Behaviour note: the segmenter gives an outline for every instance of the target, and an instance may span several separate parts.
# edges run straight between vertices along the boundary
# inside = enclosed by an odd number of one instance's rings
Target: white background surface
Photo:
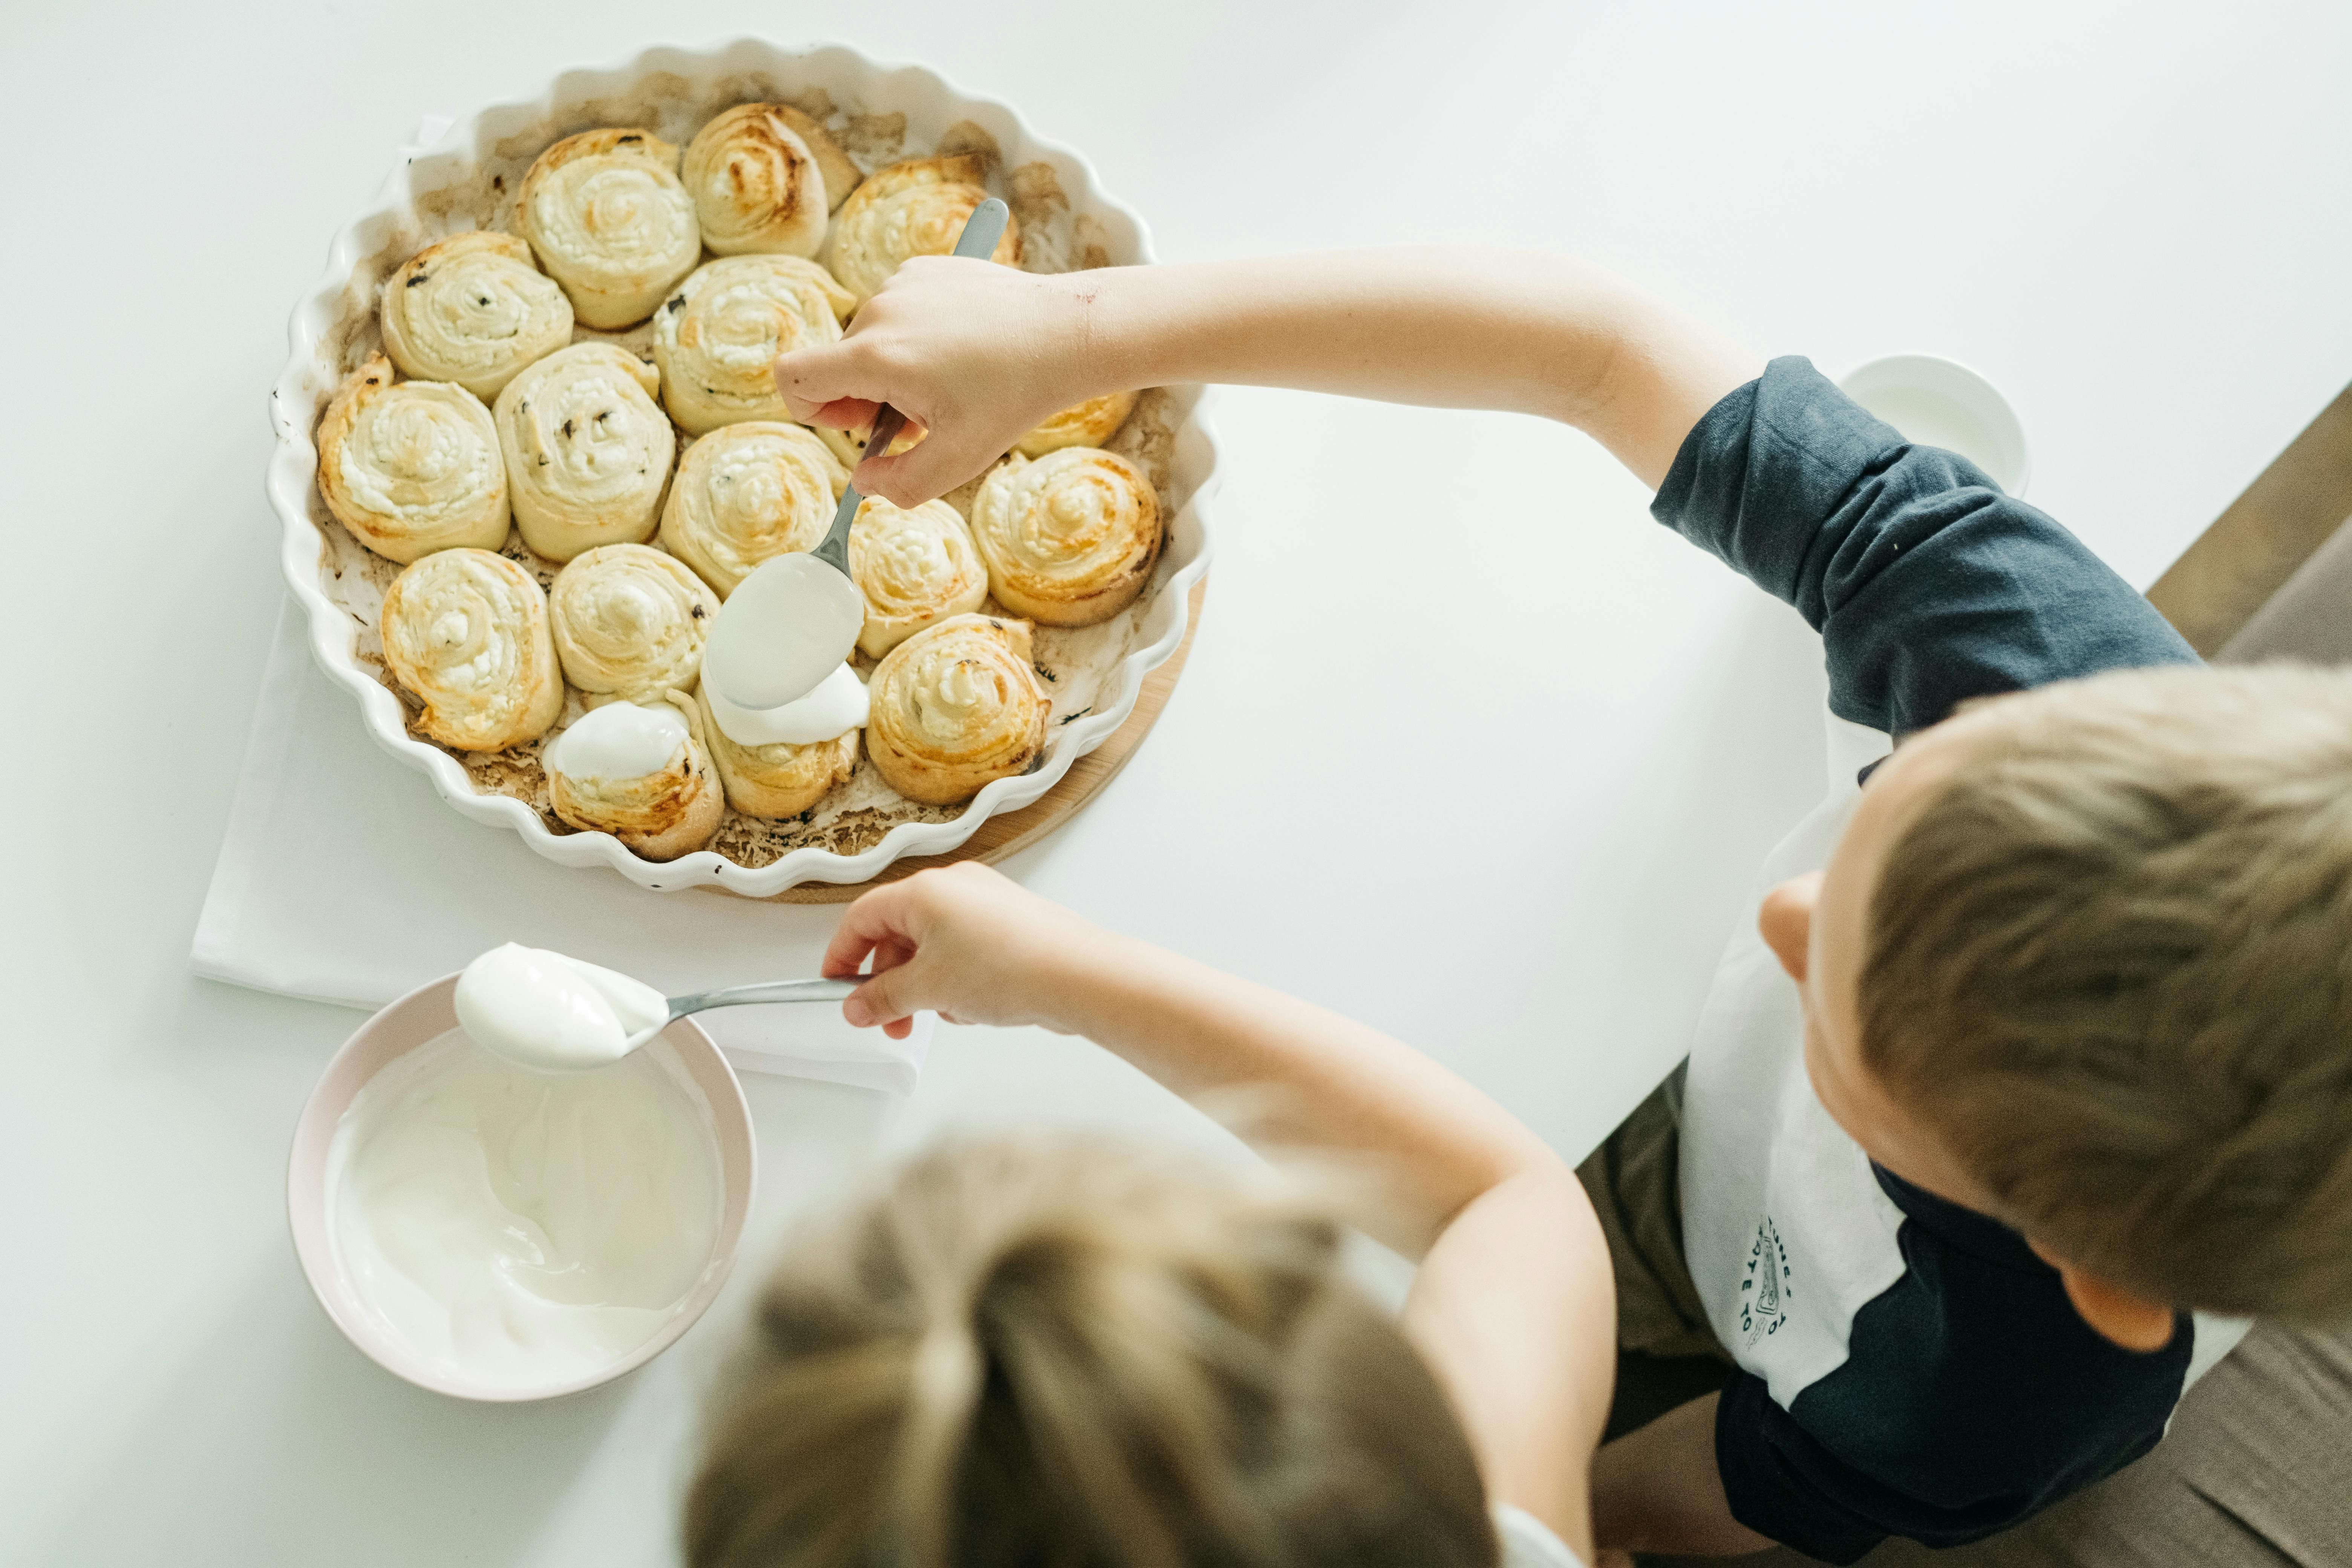
[[[2035,447],[2032,496],[2144,586],[2352,374],[2346,170],[2352,163],[2352,11],[2343,6],[1701,5],[971,5],[310,4],[5,8],[0,68],[16,132],[1,269],[11,322],[5,431],[8,1058],[0,1104],[0,1561],[32,1563],[656,1563],[669,1559],[693,1405],[777,1227],[868,1156],[950,1121],[1081,1117],[1217,1143],[1220,1136],[1082,1042],[943,1029],[923,1089],[895,1108],[856,1090],[754,1082],[766,1170],[754,1247],[724,1309],[636,1380],[548,1408],[463,1407],[398,1384],[340,1340],[305,1293],[283,1232],[282,1163],[296,1108],[354,1015],[191,981],[184,966],[281,591],[260,483],[285,314],[419,113],[524,95],[561,68],[755,29],[926,59],[1088,153],[1173,260],[1320,245],[1467,238],[1575,248],[1654,281],[1776,352],[1805,352],[1832,373],[1875,353],[1924,349],[1970,362],[2009,394]],[[1578,436],[1529,422],[1241,392],[1224,398],[1223,534],[1193,661],[1152,740],[1105,798],[1013,869],[1087,913],[1369,1018],[1443,1056],[1579,1154],[1677,1057],[1756,859],[1819,789],[1817,648],[1796,618],[1645,521],[1645,493]],[[778,973],[803,964],[830,916],[745,906],[776,931]],[[492,857],[521,846],[442,813]]]

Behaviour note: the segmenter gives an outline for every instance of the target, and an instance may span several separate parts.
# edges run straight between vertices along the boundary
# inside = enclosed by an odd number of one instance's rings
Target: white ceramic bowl
[[[1839,387],[1874,416],[1893,426],[1914,443],[1952,450],[1976,463],[2011,497],[2022,497],[2030,476],[2030,455],[2022,427],[2008,402],[1988,379],[1964,364],[1941,356],[1912,353],[1873,360],[1846,374]]]
[[[557,1397],[602,1384],[646,1363],[678,1339],[706,1311],[731,1271],[756,1181],[756,1148],[748,1105],[734,1072],[708,1035],[690,1019],[679,1019],[642,1049],[666,1055],[666,1065],[681,1073],[709,1108],[720,1168],[722,1213],[711,1256],[697,1286],[658,1331],[633,1352],[591,1374],[526,1389],[478,1387],[419,1358],[408,1346],[384,1331],[352,1283],[335,1246],[329,1198],[331,1147],[338,1124],[362,1088],[394,1062],[458,1027],[453,1002],[457,976],[449,974],[399,998],[371,1017],[331,1058],[300,1113],[289,1165],[288,1213],[295,1251],[309,1285],[331,1321],[363,1353],[400,1377],[434,1392],[482,1402],[514,1403]]]
[[[400,700],[356,655],[357,625],[321,586],[329,545],[316,493],[315,426],[325,401],[373,337],[376,285],[427,237],[478,226],[458,197],[487,166],[523,163],[557,137],[682,102],[714,106],[821,88],[840,105],[871,114],[904,114],[908,153],[929,150],[951,124],[971,121],[997,141],[1006,168],[1038,163],[1052,168],[1075,219],[1088,219],[1112,264],[1146,263],[1153,258],[1142,220],[1103,193],[1082,155],[1037,136],[1012,107],[955,87],[924,66],[878,63],[841,46],[787,47],[742,38],[708,49],[652,48],[608,69],[567,71],[535,97],[485,109],[448,128],[430,150],[404,150],[373,205],[334,237],[325,275],[295,309],[289,330],[292,356],[271,396],[278,441],[266,488],[283,525],[281,563],[289,586],[309,613],[310,647],[320,668],[357,700],[368,731],[386,752],[428,776],[440,795],[467,818],[518,832],[535,851],[568,866],[608,866],[646,888],[668,889],[701,885],[761,898],[808,880],[851,884],[869,879],[899,857],[941,854],[961,845],[987,817],[1034,803],[1129,716],[1146,674],[1174,654],[1185,633],[1189,595],[1211,557],[1207,508],[1216,475],[1216,447],[1200,407],[1204,388],[1173,389],[1169,491],[1175,505],[1161,563],[1138,610],[1131,642],[1087,713],[1055,727],[1036,771],[990,784],[958,816],[942,822],[899,823],[869,849],[847,855],[805,845],[764,866],[749,868],[708,849],[665,864],[642,859],[604,832],[559,834],[520,799],[478,791],[455,757],[409,734]],[[664,125],[682,142],[690,126]]]

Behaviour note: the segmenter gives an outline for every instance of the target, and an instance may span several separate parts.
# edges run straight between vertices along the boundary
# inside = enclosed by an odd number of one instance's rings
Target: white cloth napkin
[[[365,732],[355,703],[313,666],[300,606],[289,598],[282,606],[228,826],[194,937],[191,963],[197,974],[249,987],[371,1010],[507,940],[553,949],[630,973],[671,994],[752,981],[813,975],[843,906],[768,905],[701,890],[651,892],[602,868],[568,868],[537,856],[510,831],[474,823],[453,813],[425,777],[384,752]],[[846,1026],[835,1003],[718,1009],[698,1016],[736,1066],[904,1093],[914,1088],[936,1020],[923,1014],[907,1042]]]

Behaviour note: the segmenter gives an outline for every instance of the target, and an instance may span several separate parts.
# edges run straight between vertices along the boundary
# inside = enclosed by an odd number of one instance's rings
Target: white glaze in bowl
[[[428,1047],[458,1026],[454,1000],[458,975],[436,980],[387,1005],[359,1028],[326,1066],[299,1115],[289,1161],[288,1216],[297,1258],[316,1299],[341,1332],[368,1357],[414,1384],[452,1396],[490,1403],[518,1403],[557,1397],[603,1384],[646,1363],[678,1340],[713,1302],[732,1268],[757,1180],[757,1149],[747,1102],[733,1070],[707,1034],[691,1018],[674,1020],[647,1049],[664,1053],[664,1065],[707,1110],[719,1168],[722,1209],[712,1253],[698,1283],[656,1332],[628,1352],[593,1373],[526,1387],[479,1384],[425,1360],[387,1330],[344,1265],[335,1241],[331,1190],[335,1133],[345,1113],[371,1081],[412,1052]]]

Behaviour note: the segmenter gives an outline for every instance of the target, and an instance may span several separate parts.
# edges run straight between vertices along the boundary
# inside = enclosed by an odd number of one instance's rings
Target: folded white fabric
[[[650,892],[604,870],[565,868],[536,856],[513,835],[461,818],[440,801],[427,778],[387,755],[365,734],[355,705],[311,663],[299,605],[288,599],[281,611],[226,834],[194,936],[191,966],[201,975],[249,987],[371,1010],[506,940],[552,949],[635,975],[670,994],[752,981],[813,975],[842,906],[769,905],[704,891]],[[698,1017],[738,1067],[906,1093],[914,1087],[936,1020],[923,1014],[907,1042],[847,1026],[835,1003],[719,1009]]]

